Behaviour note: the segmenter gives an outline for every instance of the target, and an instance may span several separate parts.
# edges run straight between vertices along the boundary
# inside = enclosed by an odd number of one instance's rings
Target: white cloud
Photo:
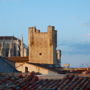
[[[70,64],[70,66],[75,67],[79,67],[83,64],[85,64],[86,67],[86,65],[90,66],[90,55],[62,55],[61,59],[62,65],[63,66],[65,64]]]
[[[90,36],[90,33],[88,33],[87,36]]]
[[[90,33],[86,33],[88,34],[85,34],[85,36],[90,37]]]
[[[86,22],[88,23],[83,23],[83,26],[90,27],[90,22]]]

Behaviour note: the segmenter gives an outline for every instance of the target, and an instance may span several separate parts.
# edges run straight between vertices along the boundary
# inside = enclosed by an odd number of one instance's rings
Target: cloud
[[[90,22],[86,22],[88,23],[84,23],[81,25],[88,27],[90,27]]]
[[[62,51],[63,54],[68,55],[79,55],[77,54],[82,55],[90,55],[90,43],[84,42],[78,42],[80,43],[76,42],[68,42],[70,43],[66,42],[66,44],[64,41],[63,45],[62,43],[60,47],[59,47]]]
[[[58,44],[58,46],[62,51],[62,55],[61,60],[62,66],[65,64],[70,64],[71,67],[86,67],[87,65],[90,66],[90,42],[85,41],[81,42],[76,41],[78,42],[72,41],[65,41],[61,42],[61,44]]]
[[[83,55],[79,54],[81,55],[62,55],[62,59],[61,62],[62,60],[62,65],[66,64],[70,64],[71,67],[82,67],[82,65],[85,67],[90,66],[90,55]]]
[[[90,33],[86,33],[88,34],[85,34],[85,36],[90,37]]]
[[[85,42],[83,43],[76,43],[72,45],[71,44],[71,49],[72,47],[74,51],[72,52],[75,54],[85,54],[83,55],[87,54],[86,55],[90,54],[90,43]]]

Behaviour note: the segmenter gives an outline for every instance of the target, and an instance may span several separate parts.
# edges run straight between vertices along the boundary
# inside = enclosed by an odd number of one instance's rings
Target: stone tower
[[[57,46],[57,31],[56,31],[54,26],[48,26],[48,31],[46,32],[40,32],[40,30],[37,30],[36,27],[30,27],[29,30],[28,35],[29,33],[28,37],[29,51],[29,62],[33,63],[48,64],[58,64],[57,55],[56,56],[57,52],[56,48]]]

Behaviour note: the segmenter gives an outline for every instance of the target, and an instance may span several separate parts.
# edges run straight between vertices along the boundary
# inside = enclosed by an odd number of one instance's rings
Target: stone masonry
[[[48,31],[46,32],[40,32],[40,30],[37,30],[36,27],[30,27],[29,30],[28,35],[29,33],[28,38],[29,52],[29,62],[33,63],[48,64],[59,64],[60,63],[60,57],[61,59],[60,55],[58,55],[58,56],[59,58],[57,59],[57,54],[58,54],[56,48],[57,48],[57,31],[56,31],[54,26],[48,26]]]

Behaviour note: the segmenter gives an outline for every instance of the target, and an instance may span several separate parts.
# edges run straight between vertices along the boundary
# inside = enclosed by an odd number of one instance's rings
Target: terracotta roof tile
[[[71,90],[76,89],[76,90],[78,89],[87,90],[85,89],[90,90],[90,77],[83,77],[76,75],[69,75],[68,77],[68,74],[65,78],[56,80],[54,79],[40,79],[36,76],[32,74],[31,74],[27,76],[17,75],[19,76],[8,76],[1,78],[0,79],[0,89],[4,89],[4,88],[12,90]]]
[[[29,58],[28,60],[28,57],[5,57],[5,59],[15,62],[28,62]]]

